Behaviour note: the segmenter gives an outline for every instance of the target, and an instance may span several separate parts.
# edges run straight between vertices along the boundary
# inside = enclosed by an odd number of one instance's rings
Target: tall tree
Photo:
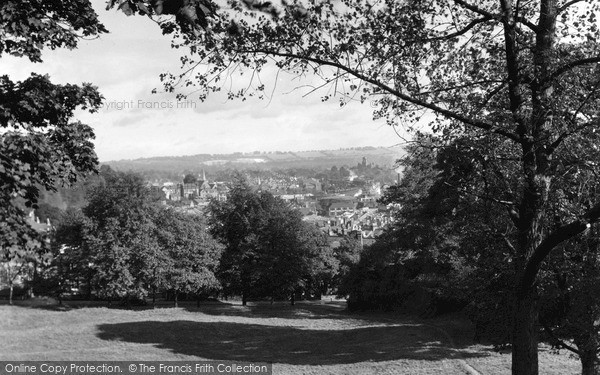
[[[226,293],[238,293],[242,295],[242,305],[246,304],[249,297],[291,298],[293,304],[295,292],[305,289],[309,282],[322,275],[319,269],[325,260],[323,249],[325,244],[320,239],[320,233],[302,221],[300,213],[291,208],[287,203],[267,192],[255,192],[242,178],[238,178],[229,193],[227,201],[212,201],[210,205],[210,227],[213,235],[225,246],[219,268],[221,282]]]
[[[79,108],[93,112],[101,105],[101,96],[92,85],[54,85],[48,77],[32,73],[30,77],[22,81],[13,82],[7,74],[0,77],[0,262],[12,264],[13,268],[20,264],[40,260],[42,249],[38,237],[25,220],[24,206],[36,207],[40,189],[55,190],[58,184],[68,184],[74,182],[80,174],[95,171],[97,161],[91,141],[94,137],[92,129],[88,126],[72,119],[75,110]],[[0,3],[0,57],[8,55],[27,58],[33,62],[42,62],[42,49],[75,48],[80,38],[98,35],[106,31],[88,1],[69,1],[57,2],[29,1],[25,2],[8,0]]]
[[[215,275],[221,253],[221,248],[208,232],[208,228],[202,217],[195,215],[188,215],[175,212],[169,208],[161,212],[155,222],[157,226],[159,248],[166,257],[165,261],[155,266],[161,268],[159,272],[164,281],[162,286],[165,290],[175,293],[175,306],[177,306],[179,294],[184,293],[197,296],[208,295],[220,289],[220,285]],[[152,274],[156,269],[152,267]]]
[[[92,224],[86,238],[91,251],[91,259],[97,272],[101,295],[108,298],[115,297],[127,300],[145,297],[148,293],[147,271],[153,268],[153,262],[159,257],[156,253],[155,235],[156,227],[154,218],[157,214],[157,202],[152,200],[150,190],[141,176],[131,173],[116,172],[107,167],[101,167],[102,180],[89,193],[89,204],[82,210]]]
[[[242,297],[242,302],[245,306],[251,290],[253,279],[252,273],[257,260],[255,226],[254,220],[260,208],[259,198],[243,178],[238,174],[229,193],[228,199],[224,202],[212,201],[210,205],[210,218],[211,232],[225,247],[219,266],[219,276],[225,293],[240,293]]]

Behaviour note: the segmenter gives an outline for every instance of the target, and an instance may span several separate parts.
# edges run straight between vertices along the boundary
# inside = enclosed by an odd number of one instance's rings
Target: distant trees
[[[197,178],[195,175],[191,174],[186,174],[183,180],[184,184],[193,184],[197,182]]]
[[[212,234],[225,246],[218,273],[225,293],[241,294],[244,306],[251,297],[289,298],[293,304],[295,293],[301,290],[307,291],[322,276],[327,272],[326,257],[328,245],[321,232],[302,221],[299,213],[287,205],[283,200],[276,198],[270,193],[253,191],[243,178],[238,178],[234,183],[226,202],[213,201],[210,206],[210,221]]]
[[[153,201],[150,192],[142,178],[136,174],[117,172],[103,166],[101,173],[102,180],[89,192],[89,202],[81,211],[73,210],[67,211],[57,229],[55,247],[63,249],[62,254],[58,254],[54,266],[59,270],[60,278],[71,284],[87,284],[89,296],[93,287],[98,296],[108,299],[120,299],[128,302],[156,295],[157,291],[170,291],[177,297],[179,293],[204,294],[218,287],[214,273],[220,254],[220,247],[209,235],[202,218],[175,212]]]
[[[304,222],[300,213],[285,202],[269,193],[254,191],[241,176],[236,180],[226,201],[211,201],[208,223],[202,216],[181,213],[161,205],[140,176],[132,173],[117,172],[103,166],[97,183],[89,188],[87,205],[80,209],[68,209],[63,215],[56,230],[53,248],[55,261],[40,275],[47,286],[52,285],[57,296],[73,288],[87,295],[109,300],[120,300],[126,303],[145,300],[150,296],[154,302],[158,293],[168,293],[177,304],[180,296],[202,298],[222,291],[226,295],[241,295],[243,304],[251,298],[289,299],[293,304],[298,295],[318,296],[325,291],[337,288],[341,277],[357,259],[359,248],[356,242],[347,239],[336,249],[332,249],[325,234],[315,226]]]

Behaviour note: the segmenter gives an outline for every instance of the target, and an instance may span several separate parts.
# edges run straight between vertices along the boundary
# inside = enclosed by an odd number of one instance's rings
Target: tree
[[[69,209],[64,215],[57,228],[55,238],[56,246],[64,249],[63,253],[57,256],[54,265],[63,269],[61,280],[74,285],[87,284],[88,297],[92,296],[92,288],[101,297],[109,300],[120,299],[126,303],[143,300],[151,294],[154,305],[157,292],[167,291],[175,294],[175,304],[180,293],[205,295],[218,290],[219,286],[214,273],[216,269],[221,249],[210,235],[202,218],[177,212],[170,208],[161,205],[140,176],[133,173],[116,172],[103,165],[98,183],[90,187],[88,194],[88,204],[81,210]]]
[[[58,262],[61,262],[61,274],[54,275],[54,279],[59,278],[67,283],[84,284],[86,288],[87,299],[91,299],[92,295],[92,275],[94,274],[93,263],[94,255],[90,246],[90,240],[92,232],[93,224],[89,218],[85,216],[80,209],[73,208],[69,208],[62,215],[56,225],[57,225],[53,238],[55,245],[59,249],[55,249],[54,267],[58,267]],[[52,276],[50,275],[43,281],[45,285],[52,284]],[[53,283],[58,286],[58,279]],[[62,249],[62,254],[57,250]],[[69,269],[66,273],[64,269]],[[58,293],[62,293],[59,289]]]
[[[253,220],[260,207],[258,197],[242,177],[238,175],[229,193],[227,201],[223,202],[213,201],[209,204],[211,234],[225,246],[220,262],[218,274],[225,293],[240,293],[242,297],[242,302],[245,306],[250,293],[253,281],[252,271],[256,261],[256,251]]]
[[[284,201],[267,192],[254,192],[242,177],[238,176],[225,202],[212,201],[210,205],[210,226],[212,234],[225,246],[219,267],[219,276],[225,293],[238,293],[242,295],[242,304],[245,306],[249,297],[290,298],[293,305],[295,293],[307,287],[309,283],[321,276],[320,265],[325,261],[322,257],[324,244],[320,233],[302,221],[300,213],[292,208]]]
[[[39,243],[40,239],[25,221],[23,207],[36,207],[40,189],[55,191],[59,184],[74,183],[80,175],[94,171],[98,162],[91,141],[95,137],[90,126],[72,120],[75,109],[79,108],[93,112],[101,105],[101,96],[91,84],[75,85],[57,85],[52,83],[48,76],[33,74],[23,81],[15,82],[7,75],[0,76],[0,212],[0,262],[19,268],[24,263],[41,261],[46,249]],[[26,57],[33,62],[40,62],[43,48],[76,48],[79,38],[93,36],[106,32],[88,1],[73,1],[53,2],[35,1],[23,2],[11,0],[0,3],[0,30],[0,56],[6,54],[19,57]]]
[[[109,299],[116,298],[124,299],[127,303],[131,299],[143,299],[148,293],[148,271],[155,267],[154,261],[161,255],[156,253],[155,233],[156,227],[154,220],[159,204],[151,199],[150,190],[140,176],[133,173],[116,172],[107,167],[101,167],[102,180],[89,193],[89,202],[83,212],[92,224],[85,238],[86,242],[85,246],[91,248],[91,257],[87,260],[94,263],[93,267],[97,274],[97,283],[100,288],[100,295]]]
[[[197,182],[197,177],[192,174],[186,174],[183,180],[184,184],[193,184]]]
[[[598,354],[600,339],[598,322],[600,318],[600,306],[595,297],[599,292],[600,268],[598,227],[596,223],[581,235],[573,238],[560,245],[549,258],[547,266],[543,269],[541,309],[540,321],[551,343],[558,348],[566,349],[579,356],[582,366],[582,375],[595,375],[599,373]],[[559,216],[576,216],[583,207],[591,205],[598,199],[598,190],[596,182],[597,171],[595,165],[576,165],[563,173],[565,176],[555,195],[551,197],[552,211],[563,213]],[[587,146],[588,139],[582,139],[570,149],[574,153]],[[592,134],[592,143],[597,141]]]
[[[237,98],[269,92],[259,73],[269,64],[295,76],[314,73],[323,82],[312,86],[324,89],[323,100],[339,95],[342,105],[353,99],[372,102],[378,106],[374,115],[396,126],[401,118],[415,123],[425,109],[435,115],[433,130],[451,139],[470,128],[478,135],[490,135],[512,145],[509,156],[519,163],[515,177],[520,189],[506,192],[506,215],[510,217],[517,233],[515,262],[517,271],[513,291],[512,373],[517,375],[538,373],[537,336],[537,276],[543,262],[557,245],[583,231],[600,218],[600,206],[595,206],[548,233],[543,230],[549,194],[553,191],[556,167],[565,162],[557,153],[572,136],[599,125],[594,103],[598,96],[597,68],[599,63],[597,15],[600,5],[594,1],[541,0],[526,2],[507,0],[487,0],[476,4],[463,0],[415,0],[406,2],[353,0],[343,1],[272,2],[229,2],[231,9],[218,10],[206,1],[185,3],[198,5],[194,12],[201,26],[189,32],[189,23],[179,30],[174,22],[162,24],[163,30],[175,32],[175,45],[189,47],[189,55],[183,60],[187,71],[180,75],[166,75],[166,88],[174,92],[178,82],[197,84],[204,99],[209,92],[222,89],[220,78],[228,77],[241,67],[255,73],[240,77],[251,81],[230,86],[229,97]],[[577,90],[561,90],[566,79],[575,82]],[[188,74],[201,64],[209,65],[208,69]],[[129,0],[128,4],[145,2]]]
[[[175,306],[177,307],[179,293],[193,294],[197,296],[208,295],[221,288],[215,274],[221,253],[221,247],[210,235],[202,217],[194,215],[187,215],[168,209],[163,211],[156,221],[158,231],[159,247],[166,256],[166,260],[159,267],[163,268],[159,271],[164,281],[162,286],[165,290],[173,292],[175,296]]]

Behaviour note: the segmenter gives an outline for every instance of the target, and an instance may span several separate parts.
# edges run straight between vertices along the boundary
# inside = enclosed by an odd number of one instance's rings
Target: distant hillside
[[[403,149],[399,146],[392,147],[366,147],[347,149],[292,152],[264,152],[221,154],[201,154],[188,156],[170,157],[155,157],[130,160],[109,161],[104,163],[117,170],[126,171],[130,170],[142,173],[166,174],[198,173],[204,170],[208,172],[226,169],[281,169],[300,168],[327,169],[333,166],[353,166],[362,161],[363,157],[367,158],[367,162],[392,168],[396,160],[404,155]]]

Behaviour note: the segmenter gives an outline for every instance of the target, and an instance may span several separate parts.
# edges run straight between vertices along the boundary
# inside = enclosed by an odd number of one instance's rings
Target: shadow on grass
[[[350,319],[361,318],[346,310],[346,305],[345,301],[326,302],[316,301],[299,301],[293,306],[288,303],[282,302],[277,302],[273,304],[266,302],[250,302],[246,307],[238,303],[232,303],[219,301],[203,302],[198,308],[196,305],[182,305],[182,307],[191,312],[199,312],[205,314],[216,316],[224,316],[254,318],[272,318],[295,319]]]
[[[298,365],[321,365],[344,364],[372,361],[383,361],[409,359],[435,361],[437,360],[485,355],[465,353],[449,348],[437,332],[424,326],[412,325],[378,326],[339,330],[313,330],[288,327],[228,322],[201,322],[180,320],[170,322],[148,321],[98,325],[97,337],[109,341],[122,341],[143,344],[153,344],[159,348],[182,354],[196,356],[204,359],[284,363]]]

